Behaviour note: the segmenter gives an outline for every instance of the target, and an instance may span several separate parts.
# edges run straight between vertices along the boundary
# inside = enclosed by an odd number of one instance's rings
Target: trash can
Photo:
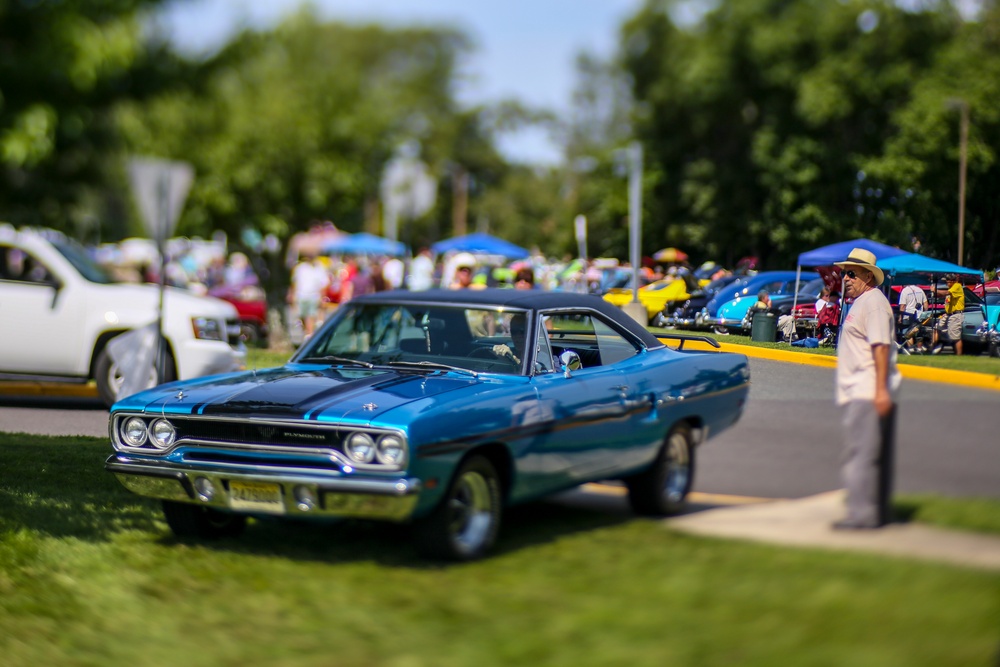
[[[754,314],[751,323],[751,340],[763,342],[776,342],[777,317],[770,313],[760,312]]]

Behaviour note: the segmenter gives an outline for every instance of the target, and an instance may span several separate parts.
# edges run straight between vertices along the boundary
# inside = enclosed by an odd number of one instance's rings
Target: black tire
[[[123,379],[117,366],[112,359],[106,347],[99,354],[95,366],[95,379],[99,396],[104,403],[109,407],[120,398],[118,395]],[[162,383],[170,382],[176,379],[176,369],[173,357],[168,350],[166,354]],[[152,379],[153,369],[150,370]]]
[[[695,451],[690,427],[686,424],[679,424],[670,431],[655,461],[645,471],[624,480],[627,486],[630,505],[636,514],[648,516],[660,516],[677,513],[684,507],[686,499],[693,485],[695,466]]]
[[[163,500],[162,505],[164,515],[167,523],[175,535],[180,538],[198,538],[211,540],[239,536],[243,531],[246,525],[246,516],[232,514],[197,505]]]
[[[467,561],[481,557],[494,545],[499,529],[502,511],[502,499],[499,477],[493,464],[483,456],[472,456],[462,464],[452,481],[441,503],[428,515],[414,524],[414,537],[417,548],[424,556],[456,561]]]
[[[247,347],[260,347],[260,332],[257,325],[252,322],[240,322],[240,337]]]

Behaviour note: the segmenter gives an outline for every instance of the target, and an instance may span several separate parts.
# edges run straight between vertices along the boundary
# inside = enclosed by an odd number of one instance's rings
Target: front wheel
[[[472,560],[483,556],[495,542],[500,524],[502,503],[499,477],[493,464],[483,456],[473,456],[463,463],[451,483],[441,503],[426,517],[418,521],[414,527],[416,545],[422,554],[432,557],[463,561]]]
[[[227,513],[201,506],[170,501],[162,501],[164,515],[168,525],[177,537],[184,538],[217,539],[239,536],[244,530],[246,523],[246,516]]]
[[[676,513],[683,508],[685,500],[693,485],[695,465],[693,440],[690,428],[687,424],[679,424],[671,430],[655,461],[645,471],[624,480],[627,486],[630,505],[635,513],[648,516],[658,516]]]
[[[95,377],[98,393],[102,401],[109,407],[123,396],[120,395],[125,379],[124,371],[112,358],[106,346],[99,354],[95,366]],[[177,377],[173,358],[168,350],[165,357],[163,383],[173,381]],[[157,385],[157,374],[155,365],[149,367],[149,377],[144,388],[150,388]]]

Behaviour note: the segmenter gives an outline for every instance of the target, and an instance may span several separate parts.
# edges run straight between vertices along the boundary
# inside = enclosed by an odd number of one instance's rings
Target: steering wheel
[[[483,359],[496,360],[502,358],[489,347],[476,347],[466,356],[469,358],[479,358]]]

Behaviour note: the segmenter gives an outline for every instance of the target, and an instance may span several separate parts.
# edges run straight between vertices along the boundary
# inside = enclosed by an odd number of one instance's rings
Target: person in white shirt
[[[874,254],[861,248],[855,248],[844,262],[835,263],[844,270],[845,296],[854,300],[844,321],[837,346],[836,401],[841,408],[846,451],[842,473],[847,491],[847,516],[831,526],[838,530],[858,530],[879,528],[891,520],[891,497],[897,404],[901,375],[896,364],[895,326],[892,310],[887,298],[879,289],[884,277]]]
[[[330,276],[325,267],[315,256],[305,255],[293,269],[291,277],[292,284],[291,289],[293,303],[303,326],[303,332],[306,338],[311,336],[315,328],[317,313],[325,291],[330,284]]]
[[[433,285],[434,264],[429,248],[423,248],[411,262],[408,280],[408,288],[413,291],[422,291],[430,289]]]
[[[403,262],[399,259],[394,257],[387,260],[382,267],[382,274],[386,284],[386,289],[392,290],[398,289],[403,285],[404,273],[405,268]]]
[[[916,318],[920,314],[926,309],[928,302],[925,292],[919,287],[915,285],[907,285],[902,288],[899,298],[899,313],[907,319],[902,324],[911,324]]]

